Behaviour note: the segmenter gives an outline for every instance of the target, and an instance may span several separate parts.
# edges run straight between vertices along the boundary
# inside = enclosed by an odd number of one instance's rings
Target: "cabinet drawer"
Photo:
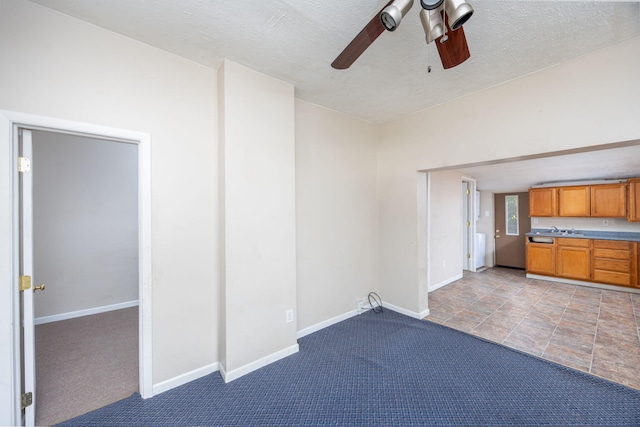
[[[608,284],[616,285],[631,286],[632,278],[631,274],[624,273],[599,270],[594,270],[594,275],[593,279],[597,282]]]
[[[615,259],[620,260],[628,260],[632,257],[630,251],[626,250],[602,249],[594,249],[594,257],[597,258]]]
[[[627,260],[616,260],[596,258],[594,261],[594,268],[597,270],[602,270],[616,272],[626,273],[631,274],[632,268],[632,262]]]
[[[602,240],[593,240],[594,249],[607,249],[624,250],[628,251],[631,250],[632,242],[626,241]]]
[[[586,248],[590,247],[590,242],[592,241],[588,239],[572,238],[557,238],[557,245],[560,246],[581,247]]]

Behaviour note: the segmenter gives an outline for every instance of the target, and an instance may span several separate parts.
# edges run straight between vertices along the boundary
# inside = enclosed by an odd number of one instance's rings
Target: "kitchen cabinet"
[[[555,275],[555,243],[539,243],[527,242],[527,273],[547,275]]]
[[[627,183],[619,183],[617,184],[594,185],[590,187],[590,217],[596,217],[614,218],[617,217],[627,217]]]
[[[638,285],[637,246],[637,242],[601,240],[593,240],[593,280],[598,282],[617,285],[637,287]]]
[[[628,221],[631,222],[640,222],[640,178],[634,178],[628,180]]]
[[[558,216],[563,217],[590,217],[591,201],[591,195],[590,186],[569,186],[567,187],[558,187]]]
[[[587,239],[563,238],[556,238],[556,254],[557,258],[556,267],[556,276],[581,280],[591,280],[591,240]]]
[[[529,217],[553,217],[558,215],[557,192],[557,188],[553,187],[549,187],[545,188],[535,188],[529,189]]]

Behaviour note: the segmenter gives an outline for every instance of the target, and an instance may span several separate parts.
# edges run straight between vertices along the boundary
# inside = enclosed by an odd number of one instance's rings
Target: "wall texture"
[[[293,86],[242,66],[226,59],[219,75],[220,115],[221,215],[222,254],[221,299],[221,326],[224,339],[220,358],[227,380],[258,367],[272,358],[276,358],[297,349],[295,316],[296,308],[296,252],[294,90]],[[285,314],[287,310],[294,310],[294,321],[287,324]]]
[[[378,157],[380,289],[394,304],[412,310],[417,310],[418,279],[417,252],[416,184],[415,171],[530,155],[624,141],[640,139],[640,130],[637,119],[640,115],[640,56],[629,52],[640,52],[640,37],[593,53],[544,70],[383,125]],[[453,118],[462,118],[463,125],[442,126]],[[435,265],[432,258],[429,269],[439,269],[442,265]],[[430,209],[448,209],[452,208],[440,204]]]
[[[0,0],[0,55],[14,66],[0,68],[0,109],[151,133],[153,293],[153,380],[155,384],[217,362],[218,246],[217,215],[217,108],[216,71],[144,44],[55,12],[27,1]],[[8,238],[11,224],[2,225],[2,239]],[[4,276],[0,285],[4,288],[11,285]]]
[[[136,145],[68,135],[51,132],[34,131],[32,168],[34,181],[33,191],[34,209],[34,281],[46,283],[46,290],[35,294],[35,317],[53,316],[138,300],[138,161]]]
[[[376,126],[346,116],[297,99],[296,104],[296,194],[298,297],[298,331],[355,310],[355,302],[377,288],[377,203],[376,180]]]

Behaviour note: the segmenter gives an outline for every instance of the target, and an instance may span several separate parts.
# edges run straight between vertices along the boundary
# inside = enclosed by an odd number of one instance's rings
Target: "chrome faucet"
[[[557,232],[561,231],[555,226],[553,226],[551,227],[552,231],[553,232]]]

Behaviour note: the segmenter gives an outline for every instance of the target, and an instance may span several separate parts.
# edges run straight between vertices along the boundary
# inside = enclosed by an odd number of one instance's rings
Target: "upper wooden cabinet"
[[[558,215],[557,188],[551,188],[533,188],[529,190],[529,217],[553,217]]]
[[[621,183],[615,184],[595,185],[590,187],[591,192],[590,217],[604,217],[608,218],[621,217],[627,217],[627,183]]]
[[[558,216],[563,217],[589,217],[591,208],[591,195],[590,186],[571,186],[567,187],[558,187]]]
[[[629,184],[628,191],[628,221],[633,222],[640,222],[640,178],[634,178],[628,180]]]
[[[584,185],[556,187],[534,188],[529,189],[529,217],[589,217],[612,218],[626,218],[630,221],[640,222],[640,178],[632,178],[626,182],[610,184]]]

